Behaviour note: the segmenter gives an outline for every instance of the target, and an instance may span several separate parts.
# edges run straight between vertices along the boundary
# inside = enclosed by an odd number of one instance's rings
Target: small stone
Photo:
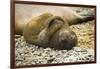
[[[47,49],[43,49],[46,51],[51,51],[51,48],[45,48]]]
[[[92,55],[88,55],[88,57],[92,57]]]
[[[46,62],[48,63],[52,63],[54,59],[54,58],[50,59]]]

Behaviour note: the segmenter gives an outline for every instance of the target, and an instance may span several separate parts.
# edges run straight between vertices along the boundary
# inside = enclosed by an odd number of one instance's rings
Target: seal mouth
[[[63,49],[71,50],[75,45],[76,44],[65,40],[66,41],[62,42]]]

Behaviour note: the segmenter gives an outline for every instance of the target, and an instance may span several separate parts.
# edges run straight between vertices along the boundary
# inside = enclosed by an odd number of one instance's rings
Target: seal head
[[[70,30],[65,30],[67,31],[63,31],[59,33],[59,47],[60,45],[61,49],[65,49],[69,50],[73,48],[73,47],[77,45],[77,37],[75,33],[76,32],[74,32]]]

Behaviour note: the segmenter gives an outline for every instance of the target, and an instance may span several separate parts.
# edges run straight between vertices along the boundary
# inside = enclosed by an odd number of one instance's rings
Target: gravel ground
[[[87,22],[89,23],[84,23],[76,25],[73,25],[69,27],[77,34],[78,40],[78,45],[71,50],[67,51],[69,50],[57,50],[49,48],[44,48],[46,49],[30,44],[26,43],[26,42],[23,37],[24,36],[16,35],[15,34],[16,39],[15,37],[15,62],[16,66],[26,65],[39,64],[45,64],[60,63],[78,62],[81,62],[94,61],[94,20],[90,21]],[[77,9],[73,9],[75,10],[79,13],[81,10],[82,12],[83,7],[82,10],[81,8],[78,12]],[[87,10],[86,8],[85,10]]]
[[[16,52],[15,50],[16,58],[16,64],[17,66],[21,65],[25,65],[40,64],[45,64],[60,63],[75,62],[80,62],[84,61],[82,62],[90,61],[94,61],[94,50],[92,49],[87,48],[75,47],[71,50],[67,51],[69,50],[57,50],[49,48],[44,48],[46,49],[30,44],[26,43],[24,40],[23,35],[21,38],[17,38],[16,41],[16,46],[15,44],[16,48]]]
[[[94,49],[94,20],[90,21],[87,22],[89,23],[84,23],[70,26],[70,27],[76,34],[78,38],[78,47],[82,47],[83,49],[83,47],[87,48],[91,48]]]

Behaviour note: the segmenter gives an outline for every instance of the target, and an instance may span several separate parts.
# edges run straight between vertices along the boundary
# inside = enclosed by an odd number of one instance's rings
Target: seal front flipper
[[[28,22],[24,28],[23,33],[23,35],[25,39],[28,43],[33,43],[33,44],[37,43],[38,36],[39,34],[46,26],[47,25],[45,21],[49,18],[53,16],[52,14],[48,13],[43,13],[45,14],[41,14],[41,15],[34,18],[30,21]]]

